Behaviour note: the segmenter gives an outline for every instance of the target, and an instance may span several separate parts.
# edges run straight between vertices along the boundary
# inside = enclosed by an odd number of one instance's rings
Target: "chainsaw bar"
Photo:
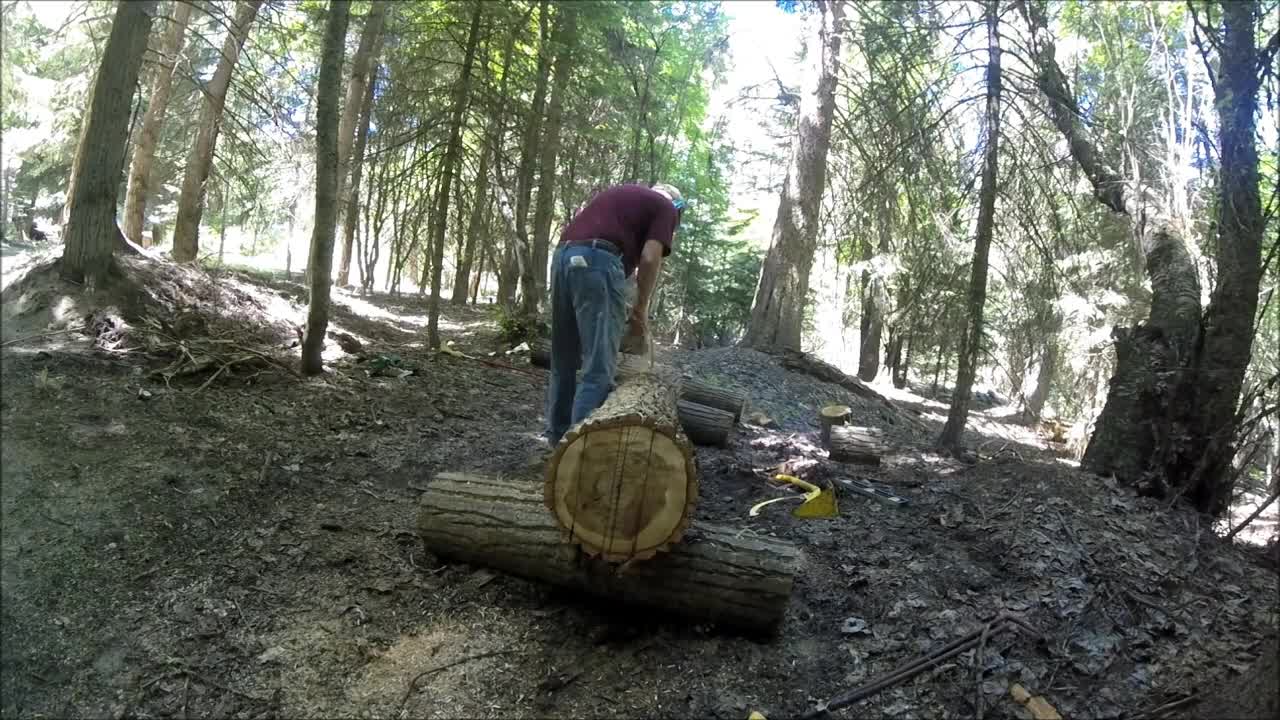
[[[850,489],[869,496],[895,507],[901,507],[909,504],[909,500],[872,484],[868,481],[857,478],[837,478],[840,482]]]

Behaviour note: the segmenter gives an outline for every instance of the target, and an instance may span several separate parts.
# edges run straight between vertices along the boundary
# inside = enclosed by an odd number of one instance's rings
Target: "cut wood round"
[[[821,439],[824,447],[829,446],[832,425],[844,425],[848,421],[852,411],[850,407],[846,405],[829,405],[822,408],[819,413],[819,419],[821,430]]]
[[[698,483],[691,444],[680,428],[672,377],[655,373],[626,373],[601,407],[566,433],[548,461],[544,487],[545,504],[573,543],[579,544],[587,555],[614,562],[649,558],[679,541],[690,521],[697,498]]]
[[[686,379],[681,383],[680,399],[729,412],[732,416],[732,420],[735,424],[739,422],[745,408],[746,400],[744,395],[706,382],[694,379]]]
[[[699,445],[725,446],[734,424],[733,415],[727,411],[681,399],[677,404],[678,416],[683,430],[692,443]]]
[[[853,426],[833,426],[830,430],[829,442],[827,446],[831,459],[842,462],[846,462],[879,465],[881,456],[889,450],[883,441],[883,435],[878,429]]]
[[[685,541],[650,560],[620,567],[582,557],[577,547],[564,541],[562,530],[546,511],[535,483],[450,473],[440,475],[429,482],[420,500],[418,527],[427,549],[441,558],[472,563],[617,602],[656,608],[697,620],[710,621],[763,634],[775,631],[781,622],[803,557],[793,544],[738,528],[694,522]]]

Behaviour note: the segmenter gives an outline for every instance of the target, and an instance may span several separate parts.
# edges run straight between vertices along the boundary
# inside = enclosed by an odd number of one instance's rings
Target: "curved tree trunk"
[[[163,125],[172,87],[172,81],[192,8],[191,3],[179,1],[174,3],[172,15],[160,49],[160,59],[157,67],[149,101],[134,151],[124,209],[123,230],[125,236],[135,242],[141,243],[146,205],[149,198],[149,182],[156,148]]]
[[[431,243],[432,262],[431,275],[431,292],[428,315],[428,341],[430,349],[438,349],[440,345],[438,326],[443,255],[448,219],[450,189],[459,163],[461,137],[470,90],[472,71],[485,3],[474,4],[463,64],[454,94],[450,123],[450,132],[444,156],[440,188],[438,194],[437,216]]]
[[[116,220],[116,201],[124,164],[131,106],[156,9],[155,1],[118,3],[88,106],[88,113],[70,177],[61,274],[70,280],[96,283],[104,280],[111,270],[113,252],[122,239]]]
[[[1258,184],[1258,161],[1254,138],[1260,55],[1255,45],[1255,2],[1222,3],[1225,32],[1220,39],[1222,62],[1216,92],[1219,123],[1221,171],[1217,254],[1219,282],[1202,319],[1198,271],[1180,233],[1180,223],[1170,217],[1158,193],[1138,183],[1134,188],[1106,164],[1081,123],[1077,100],[1057,62],[1043,7],[1034,3],[1022,4],[1032,32],[1037,85],[1049,101],[1050,114],[1101,203],[1129,217],[1140,242],[1152,288],[1151,310],[1146,321],[1132,328],[1115,328],[1117,362],[1107,399],[1082,460],[1083,468],[1099,474],[1113,474],[1151,495],[1183,494],[1198,510],[1216,515],[1224,511],[1231,491],[1236,407],[1250,353],[1259,282],[1263,222]]]
[[[817,65],[809,80],[810,86],[802,98],[797,133],[787,174],[783,186],[769,250],[763,264],[743,345],[765,350],[785,348],[799,350],[809,287],[809,275],[815,250],[820,203],[826,178],[826,166],[835,102],[840,43],[839,27],[844,13],[843,3],[820,0],[815,37]]]
[[[227,93],[236,63],[261,4],[261,0],[241,0],[237,5],[233,23],[223,45],[221,56],[214,74],[207,87],[199,121],[198,135],[187,160],[179,202],[173,241],[173,259],[182,262],[196,261],[199,250],[199,227],[204,207],[206,184],[211,168]]]
[[[981,183],[979,212],[976,229],[975,247],[970,279],[967,327],[961,338],[956,386],[953,390],[949,414],[938,442],[942,448],[959,449],[968,414],[972,387],[976,374],[982,339],[990,243],[993,231],[997,184],[1002,78],[998,6],[997,0],[990,0],[987,10],[989,57],[987,72],[986,143],[984,165]]]
[[[527,285],[522,300],[522,313],[528,317],[536,317],[546,288],[546,277],[556,181],[556,167],[561,141],[564,101],[575,60],[576,40],[576,10],[572,4],[564,4],[553,41],[557,54],[553,83],[541,145],[540,183],[534,215],[531,270],[532,284]]]
[[[361,137],[367,134],[369,109],[372,103],[372,87],[376,71],[376,46],[380,44],[386,9],[385,2],[373,0],[362,31],[359,45],[352,61],[339,130],[338,161],[338,198],[346,212],[340,214],[344,229],[336,282],[341,288],[349,285],[350,266],[356,219],[351,214],[350,207],[358,205],[359,176],[352,177],[348,188],[348,178],[358,171],[363,158],[363,144],[354,138],[358,133]],[[352,157],[353,144],[356,145],[356,157]],[[360,128],[357,132],[357,117]]]
[[[336,229],[339,107],[341,72],[350,7],[350,0],[331,0],[326,21],[317,89],[316,148],[316,199],[315,216],[308,269],[310,295],[306,330],[302,346],[301,370],[304,374],[313,375],[323,371],[322,355],[325,334],[327,330],[333,250]]]

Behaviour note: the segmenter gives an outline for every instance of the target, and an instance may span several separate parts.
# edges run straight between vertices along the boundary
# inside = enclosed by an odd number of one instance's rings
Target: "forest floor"
[[[1123,717],[1209,690],[1245,670],[1260,654],[1260,642],[1277,624],[1276,573],[1243,547],[1221,544],[1196,516],[1076,470],[1028,428],[1002,422],[999,410],[977,411],[967,440],[979,459],[975,465],[938,455],[930,449],[946,407],[917,395],[897,394],[898,412],[780,367],[773,357],[741,349],[665,353],[687,371],[743,390],[777,427],[743,424],[725,449],[698,449],[702,488],[698,516],[793,541],[805,557],[786,619],[776,638],[750,638],[648,612],[608,608],[548,587],[461,564],[440,564],[415,534],[416,497],[442,470],[503,475],[515,482],[539,482],[539,435],[546,375],[498,343],[491,313],[446,305],[441,330],[467,358],[424,347],[426,300],[419,297],[335,295],[334,325],[362,341],[362,355],[347,355],[330,342],[328,373],[305,381],[259,358],[295,355],[291,325],[300,322],[305,291],[297,282],[224,271],[215,284],[202,272],[153,261],[127,262],[148,300],[104,312],[110,293],[86,294],[53,278],[39,261],[31,273],[5,271],[0,460],[3,469],[2,715],[5,717],[788,717],[983,626],[995,613],[1012,612],[1041,635],[992,633],[981,649],[952,659],[835,717],[1029,717],[1009,696],[1017,682],[1072,717]],[[841,488],[840,478],[863,478],[886,486],[910,501],[904,508],[839,493],[839,518],[795,519],[778,505],[750,519],[750,505],[779,493],[760,478],[782,462],[799,474]],[[812,418],[819,404],[844,401],[859,423],[884,428],[895,449],[879,467],[832,464],[819,448]]]

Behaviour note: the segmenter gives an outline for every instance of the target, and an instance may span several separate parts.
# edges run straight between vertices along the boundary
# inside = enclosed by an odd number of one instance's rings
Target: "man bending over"
[[[664,183],[648,187],[631,184],[610,187],[596,195],[565,228],[551,264],[551,376],[548,401],[546,438],[553,447],[569,429],[601,405],[611,391],[619,349],[639,354],[648,350],[648,304],[665,256],[670,254],[685,203],[677,189]],[[636,296],[628,317],[626,282],[635,272]],[[584,370],[580,384],[575,380],[578,369]]]

